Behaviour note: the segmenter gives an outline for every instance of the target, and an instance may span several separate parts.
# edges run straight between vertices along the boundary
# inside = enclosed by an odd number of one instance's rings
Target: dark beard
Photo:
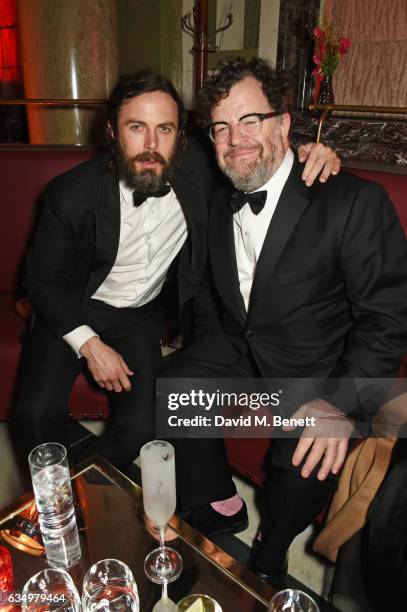
[[[111,149],[119,180],[122,180],[129,189],[137,191],[142,194],[156,191],[171,181],[173,174],[179,163],[183,146],[180,140],[177,140],[176,147],[174,152],[167,162],[162,155],[154,151],[146,151],[129,159],[120,145],[118,138],[111,143]],[[141,172],[137,172],[134,167],[134,161],[155,161],[161,164],[162,170],[158,175],[152,170],[145,170]]]

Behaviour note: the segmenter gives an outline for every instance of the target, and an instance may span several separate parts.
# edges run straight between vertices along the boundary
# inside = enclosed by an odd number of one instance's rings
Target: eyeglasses
[[[242,136],[254,137],[260,134],[263,122],[266,119],[281,115],[281,112],[274,111],[267,113],[252,113],[242,116],[238,121],[230,123],[224,122],[216,122],[211,124],[208,129],[210,139],[216,144],[222,144],[228,140],[230,133],[231,125],[237,125],[239,131]]]

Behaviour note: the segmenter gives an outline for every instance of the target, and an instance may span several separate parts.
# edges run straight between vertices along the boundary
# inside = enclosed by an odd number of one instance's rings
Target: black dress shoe
[[[208,538],[227,533],[233,534],[238,533],[246,529],[248,525],[248,517],[246,505],[244,501],[242,507],[236,514],[229,516],[225,516],[214,510],[210,504],[198,507],[185,516],[184,520],[194,528]]]
[[[250,557],[247,563],[248,569],[257,576],[258,579],[274,588],[278,591],[287,588],[287,570],[282,572],[281,574],[274,574],[266,573],[257,567]]]
[[[275,567],[272,573],[265,571],[258,566],[256,562],[256,557],[262,542],[256,539],[254,543],[246,566],[263,582],[272,586],[278,590],[286,589],[287,585],[288,565],[288,552],[283,561]]]

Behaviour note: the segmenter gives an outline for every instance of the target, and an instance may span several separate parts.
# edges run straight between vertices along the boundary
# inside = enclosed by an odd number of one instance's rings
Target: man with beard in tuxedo
[[[194,142],[186,143],[184,107],[175,87],[166,79],[147,70],[131,75],[122,75],[108,100],[108,123],[113,154],[95,158],[53,179],[47,186],[43,211],[28,258],[26,273],[27,293],[35,314],[33,324],[24,347],[18,384],[14,419],[19,441],[26,453],[40,443],[53,440],[67,445],[66,424],[69,397],[76,377],[85,365],[98,385],[109,393],[111,412],[103,434],[71,457],[76,461],[96,451],[120,469],[132,461],[146,441],[155,437],[154,382],[161,364],[160,340],[163,328],[160,300],[169,277],[177,279],[180,322],[187,324],[191,300],[196,296],[206,259],[206,236],[207,204],[213,181],[205,156]],[[311,163],[311,173],[315,173],[329,157],[328,172],[337,168],[337,157],[319,146]],[[212,325],[213,313],[209,304],[207,311],[194,331],[196,337]]]

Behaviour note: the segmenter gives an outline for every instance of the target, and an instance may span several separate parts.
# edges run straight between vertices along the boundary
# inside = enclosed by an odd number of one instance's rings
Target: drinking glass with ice
[[[74,507],[71,483],[66,449],[63,445],[56,443],[45,443],[35,448],[30,454],[28,460],[30,468],[35,498],[39,516],[39,523],[48,563],[52,568],[68,568],[76,564],[81,559],[81,552]]]

